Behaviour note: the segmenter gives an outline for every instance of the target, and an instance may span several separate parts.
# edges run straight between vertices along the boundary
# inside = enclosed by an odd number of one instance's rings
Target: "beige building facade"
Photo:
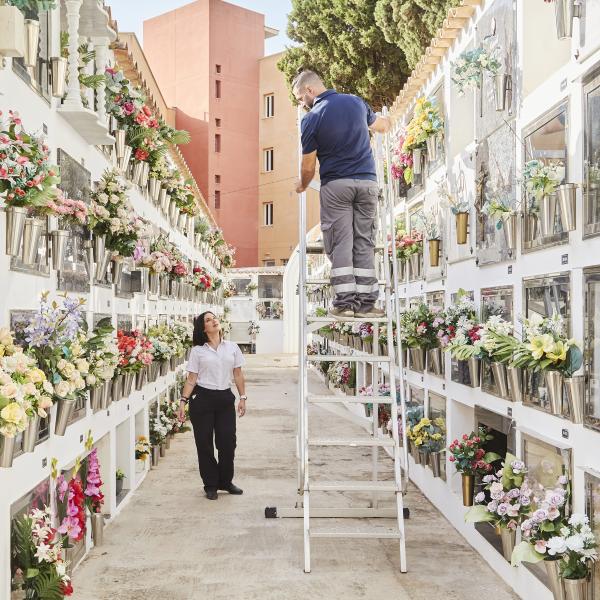
[[[298,242],[298,199],[295,189],[298,172],[298,153],[297,108],[292,105],[284,76],[277,68],[277,63],[283,53],[263,57],[260,61],[260,81],[259,160],[258,226],[258,259],[261,266],[284,266]],[[311,189],[307,190],[307,225],[309,229],[319,223],[319,203],[317,191]]]

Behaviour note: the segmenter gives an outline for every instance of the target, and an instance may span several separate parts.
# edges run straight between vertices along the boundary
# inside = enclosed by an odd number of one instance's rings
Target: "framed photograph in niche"
[[[584,323],[584,367],[586,387],[584,414],[584,426],[595,430],[600,431],[600,266],[584,269],[585,318]]]
[[[446,424],[446,416],[447,412],[446,405],[446,398],[434,392],[429,391],[428,396],[428,409],[427,414],[429,419],[434,420],[440,419],[436,422],[443,430],[444,437],[446,434],[447,429]],[[444,448],[441,453],[440,467],[440,477],[446,482],[446,456],[445,443]]]
[[[491,316],[498,316],[509,322],[513,322],[514,317],[513,296],[513,286],[501,286],[492,288],[482,288],[480,295],[480,307],[481,321],[484,322]],[[500,395],[495,382],[490,364],[482,360],[481,367],[481,389],[493,395],[500,397]]]
[[[460,384],[470,386],[471,384],[471,380],[467,361],[459,361],[455,358],[451,358],[451,373],[450,371],[451,380]],[[457,300],[458,296],[458,292],[453,292],[451,295],[451,304],[454,304]],[[472,289],[471,291],[466,291],[466,297],[474,301],[474,293]]]
[[[555,313],[559,314],[565,319],[565,326],[569,335],[571,330],[570,287],[570,272],[565,272],[523,279],[523,316],[529,319],[540,317],[550,317]],[[547,396],[544,373],[539,371],[535,372],[526,371],[524,375],[525,392],[523,398],[525,404],[550,412],[550,405]],[[564,416],[568,415],[568,404],[563,393],[563,405],[562,410]]]
[[[70,233],[67,245],[63,267],[58,276],[58,289],[71,292],[89,293],[89,278],[84,260],[84,242],[89,239],[89,232],[86,227],[79,225],[68,225],[59,218],[59,229],[69,229]],[[57,153],[58,165],[60,169],[61,179],[60,188],[66,196],[74,200],[80,200],[89,205],[91,188],[91,173],[80,163],[59,147]]]
[[[600,69],[588,78],[584,85],[584,189],[584,238],[600,235]]]
[[[121,314],[117,314],[117,329],[122,330],[126,332],[131,332],[133,328],[133,321],[131,315]]]
[[[567,146],[568,132],[568,103],[562,103],[525,128],[523,133],[524,147],[522,155],[522,165],[531,160],[539,160],[545,165],[555,165],[562,178],[563,183],[567,181],[568,173],[568,150]],[[522,249],[524,253],[532,250],[568,243],[568,233],[563,231],[558,208],[555,215],[553,235],[543,237],[539,221],[539,206],[535,196],[528,194],[523,184],[522,189],[522,211],[523,215],[521,231]]]
[[[597,539],[600,539],[600,472],[590,471],[585,471],[585,487],[586,513],[590,521],[590,526],[595,534]],[[592,571],[591,592],[591,596],[588,592],[589,600],[600,600],[600,563],[596,562]]]

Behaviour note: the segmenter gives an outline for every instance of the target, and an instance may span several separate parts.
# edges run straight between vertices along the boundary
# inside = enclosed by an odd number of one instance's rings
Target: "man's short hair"
[[[307,86],[312,85],[323,85],[323,82],[319,75],[313,71],[309,70],[304,70],[297,74],[292,83],[292,89],[295,91],[299,91],[304,90]]]

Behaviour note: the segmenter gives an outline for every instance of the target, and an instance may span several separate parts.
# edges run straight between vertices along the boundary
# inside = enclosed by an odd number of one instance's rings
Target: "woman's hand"
[[[238,413],[239,417],[243,417],[245,415],[246,411],[246,403],[245,399],[241,399],[239,400],[238,409]]]
[[[180,402],[178,417],[180,422],[183,423],[186,421],[185,404],[186,403]]]

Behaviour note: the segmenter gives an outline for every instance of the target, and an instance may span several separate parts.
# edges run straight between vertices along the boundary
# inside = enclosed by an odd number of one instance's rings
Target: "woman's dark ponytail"
[[[198,316],[194,319],[193,342],[193,346],[202,346],[209,341],[205,330],[205,316],[208,314],[213,314],[212,311],[205,311]]]

